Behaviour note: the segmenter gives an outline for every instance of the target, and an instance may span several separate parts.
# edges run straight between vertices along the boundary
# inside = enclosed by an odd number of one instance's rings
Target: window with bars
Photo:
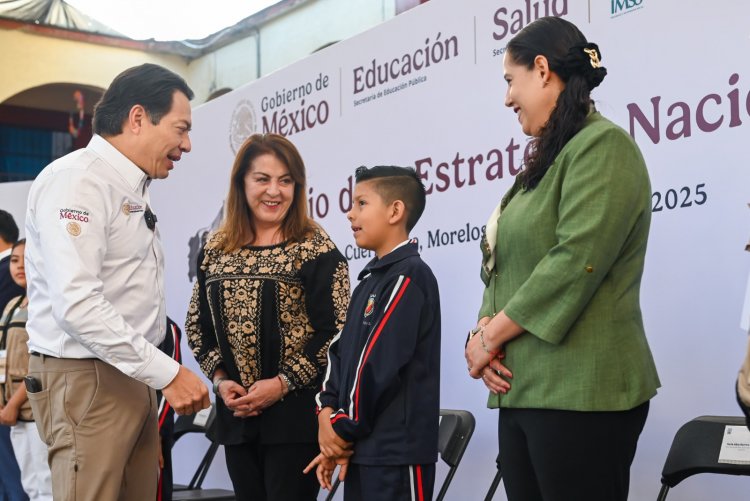
[[[66,132],[62,132],[0,124],[0,182],[33,180],[37,175],[47,164],[71,151],[73,145],[71,136]]]

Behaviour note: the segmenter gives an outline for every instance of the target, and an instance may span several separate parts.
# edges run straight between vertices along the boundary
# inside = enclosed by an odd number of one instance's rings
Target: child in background
[[[16,459],[20,468],[22,485],[31,501],[52,501],[51,473],[47,460],[47,446],[40,438],[27,396],[23,378],[28,374],[29,355],[27,346],[28,336],[26,329],[28,299],[25,293],[10,300],[3,313],[0,325],[0,358],[4,359],[5,369],[0,379],[2,383],[2,410],[0,410],[0,424],[11,426],[10,437]],[[9,270],[14,282],[25,290],[26,284],[24,261],[25,238],[13,245]]]

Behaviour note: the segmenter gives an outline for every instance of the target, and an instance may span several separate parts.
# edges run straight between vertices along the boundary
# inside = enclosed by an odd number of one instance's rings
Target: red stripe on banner
[[[410,282],[410,278],[406,278],[399,291],[396,297],[383,318],[379,326],[368,347],[358,373],[357,376],[357,387],[355,393],[355,411],[354,420],[358,422],[359,397],[359,393],[361,381],[361,374],[371,351],[374,345],[387,322],[391,314],[397,305]]]
[[[418,500],[420,501],[424,501],[424,496],[422,478],[422,472],[421,465],[417,465],[416,467],[417,477],[417,488]]]

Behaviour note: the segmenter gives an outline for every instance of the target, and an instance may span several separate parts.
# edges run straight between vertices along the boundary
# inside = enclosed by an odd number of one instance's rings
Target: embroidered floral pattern
[[[200,289],[199,284],[196,280],[188,308],[186,323],[186,330],[191,348],[203,372],[208,375],[212,375],[221,361],[221,357],[217,346],[209,348],[204,346],[203,338],[201,335],[199,320]]]
[[[336,311],[336,327],[337,331],[343,329],[346,319],[346,315],[350,298],[351,297],[348,266],[346,262],[339,262],[336,267],[333,277],[332,297],[335,311]]]
[[[261,342],[262,316],[274,311],[280,337],[279,370],[288,376],[297,387],[315,387],[327,359],[327,347],[335,332],[323,333],[327,339],[317,339],[306,305],[306,292],[302,274],[303,266],[321,263],[309,280],[317,281],[307,287],[325,285],[331,296],[322,311],[334,320],[326,323],[339,330],[343,327],[349,298],[349,274],[347,264],[330,239],[322,230],[317,230],[304,242],[261,248],[243,248],[231,253],[224,253],[216,248],[221,236],[213,235],[207,243],[200,269],[205,275],[202,286],[205,291],[201,304],[200,280],[196,282],[189,308],[186,329],[188,341],[203,371],[210,376],[228,355],[239,372],[243,386],[248,387],[262,376]],[[275,304],[263,304],[263,286],[273,281],[273,296]],[[212,332],[203,332],[200,326],[208,320],[203,316],[208,314]],[[220,338],[229,348],[229,353],[225,353],[219,348]],[[316,296],[315,301],[326,301],[325,297]],[[313,346],[313,353],[306,353]]]

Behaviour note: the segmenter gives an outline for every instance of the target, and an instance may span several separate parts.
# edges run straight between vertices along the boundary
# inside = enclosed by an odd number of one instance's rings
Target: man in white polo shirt
[[[48,446],[55,501],[150,500],[156,496],[159,449],[154,389],[159,389],[178,414],[189,414],[209,406],[207,389],[198,377],[156,348],[165,335],[164,262],[155,215],[151,212],[148,186],[152,179],[165,179],[181,155],[190,151],[191,90],[182,78],[161,66],[146,64],[126,70],[115,78],[96,107],[93,122],[94,136],[87,147],[69,154],[47,166],[34,181],[29,194],[26,228],[26,267],[29,301],[30,375],[36,379],[26,384],[40,436]]]

